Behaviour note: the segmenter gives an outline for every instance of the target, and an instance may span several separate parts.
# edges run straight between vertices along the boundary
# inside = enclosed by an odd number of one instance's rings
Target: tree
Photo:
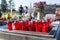
[[[44,8],[46,4],[46,2],[38,2],[34,3],[37,8],[38,8],[37,11],[40,12],[40,19],[44,18],[43,17]]]
[[[7,1],[5,0],[1,0],[1,10],[2,12],[6,12],[8,7]]]

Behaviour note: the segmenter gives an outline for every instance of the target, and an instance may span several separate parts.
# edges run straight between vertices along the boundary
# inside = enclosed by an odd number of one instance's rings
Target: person
[[[29,7],[25,6],[25,14],[29,13],[28,12],[28,8]]]
[[[19,9],[19,13],[21,16],[23,12],[23,8],[22,5],[20,5]]]
[[[34,10],[33,11],[33,15],[36,20],[37,15],[37,11],[35,6],[33,6]]]

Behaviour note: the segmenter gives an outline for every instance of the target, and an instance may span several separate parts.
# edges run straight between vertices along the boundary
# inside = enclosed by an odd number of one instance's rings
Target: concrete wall
[[[30,35],[17,33],[10,32],[6,32],[0,31],[0,40],[56,40],[53,38],[49,37],[37,36],[38,35],[34,36],[33,34]]]

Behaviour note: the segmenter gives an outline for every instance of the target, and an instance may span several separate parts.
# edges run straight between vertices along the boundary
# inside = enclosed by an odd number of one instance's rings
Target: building
[[[44,18],[46,14],[60,14],[60,5],[54,4],[46,4],[43,11],[44,11],[42,14]]]
[[[49,4],[51,5],[46,5],[44,9],[44,15],[43,13],[44,17],[46,14],[55,14],[56,6],[56,4]]]

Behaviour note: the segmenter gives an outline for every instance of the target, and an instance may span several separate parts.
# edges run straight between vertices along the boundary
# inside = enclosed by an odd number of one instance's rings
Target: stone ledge
[[[6,29],[2,29],[1,31],[0,29],[1,32],[10,33],[17,34],[26,35],[33,36],[42,37],[53,38],[53,35],[49,35],[49,33],[47,33],[37,32],[27,31],[15,30],[10,31]]]
[[[13,40],[17,39],[20,40],[22,37],[23,39],[22,40],[56,40],[53,38],[41,37],[28,35],[16,34],[12,33],[2,32],[0,30],[0,38],[7,39],[5,38],[9,37],[9,39]]]

